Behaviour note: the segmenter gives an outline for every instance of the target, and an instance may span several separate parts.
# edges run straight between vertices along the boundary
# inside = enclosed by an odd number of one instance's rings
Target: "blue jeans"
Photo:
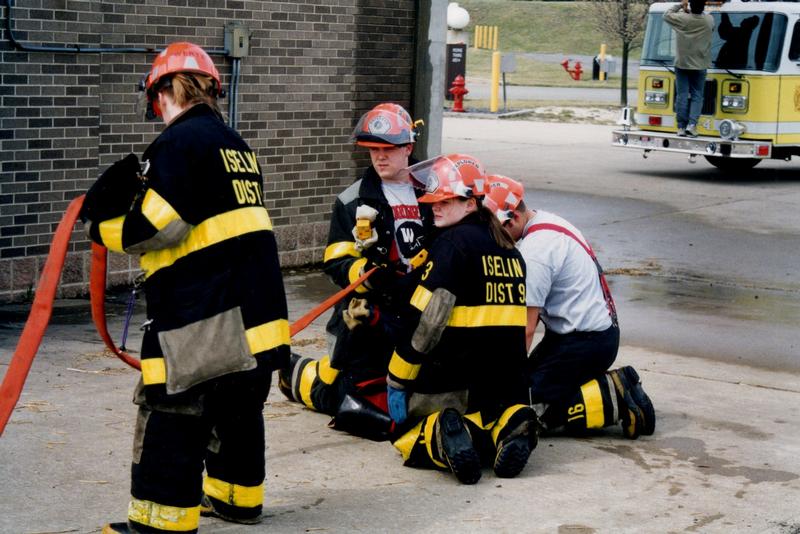
[[[690,124],[696,125],[702,110],[704,88],[706,76],[706,70],[690,70],[675,67],[676,85],[676,99],[675,104],[678,128],[685,128]]]

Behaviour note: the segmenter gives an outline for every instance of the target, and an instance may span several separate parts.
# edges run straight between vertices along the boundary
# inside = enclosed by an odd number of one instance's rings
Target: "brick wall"
[[[333,199],[365,165],[367,157],[347,142],[359,114],[382,100],[411,105],[414,72],[416,0],[347,0],[265,1],[222,0],[160,1],[14,0],[11,11],[13,36],[24,46],[119,48],[161,48],[175,40],[189,40],[214,51],[223,49],[225,22],[238,21],[251,30],[250,55],[241,60],[238,106],[238,129],[257,154],[265,176],[265,198],[274,223],[284,267],[321,261]],[[34,291],[54,230],[69,202],[87,189],[103,169],[130,152],[140,154],[161,128],[161,124],[143,122],[134,112],[137,82],[148,69],[154,54],[131,52],[95,53],[22,51],[15,49],[4,26],[9,9],[0,7],[3,22],[0,76],[0,302],[24,300]],[[89,243],[78,223],[74,231],[59,291],[62,298],[86,293]],[[123,255],[110,254],[108,279],[112,285],[129,283],[139,270],[136,260]],[[233,60],[222,55],[212,55],[228,88]]]

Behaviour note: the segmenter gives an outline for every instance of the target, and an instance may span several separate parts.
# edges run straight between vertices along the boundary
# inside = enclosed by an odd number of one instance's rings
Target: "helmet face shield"
[[[440,156],[415,164],[407,169],[412,179],[412,185],[427,192],[417,200],[420,202],[437,202],[455,197],[464,198],[481,197],[485,195],[487,184],[482,166],[478,160],[470,156],[458,154],[454,154],[447,156]]]
[[[149,73],[142,77],[137,86],[137,99],[135,105],[134,111],[137,116],[143,118],[148,121],[151,121],[160,116],[160,110],[158,106],[157,98],[153,95],[151,96],[151,92],[146,89]]]
[[[409,144],[415,141],[416,134],[409,114],[399,105],[380,104],[363,115],[359,120],[351,136],[351,140],[360,146],[373,147],[389,147]]]

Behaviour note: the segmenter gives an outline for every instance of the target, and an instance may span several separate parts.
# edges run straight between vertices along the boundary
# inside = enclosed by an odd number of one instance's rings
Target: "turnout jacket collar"
[[[166,132],[178,124],[192,118],[205,115],[209,115],[214,117],[224,124],[224,122],[219,114],[211,108],[208,104],[202,103],[198,103],[192,105],[179,114],[166,126],[162,132],[162,134]]]

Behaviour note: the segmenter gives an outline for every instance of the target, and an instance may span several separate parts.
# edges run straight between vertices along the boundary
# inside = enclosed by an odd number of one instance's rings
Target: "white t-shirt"
[[[393,212],[395,231],[393,243],[393,250],[389,258],[397,258],[409,268],[409,261],[422,250],[422,238],[424,230],[421,220],[418,202],[412,185],[405,183],[392,183],[382,182],[382,190]]]
[[[611,327],[611,319],[601,287],[597,268],[589,254],[571,237],[560,232],[542,229],[523,236],[517,245],[526,263],[526,306],[541,308],[540,317],[549,330],[562,334],[577,331],[601,331]],[[524,230],[535,224],[549,223],[565,227],[585,243],[585,239],[579,230],[563,218],[548,212],[537,210],[535,215],[527,224]]]

